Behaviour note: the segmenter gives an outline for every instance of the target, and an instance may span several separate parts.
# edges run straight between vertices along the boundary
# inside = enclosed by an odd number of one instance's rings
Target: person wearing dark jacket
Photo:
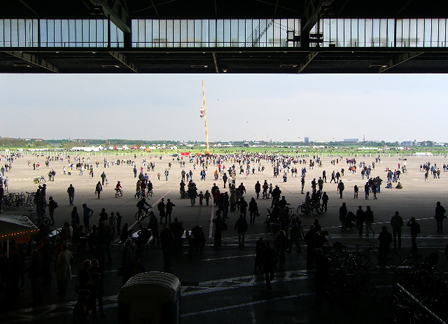
[[[237,230],[238,234],[239,247],[241,248],[244,247],[245,232],[247,232],[248,226],[247,222],[245,219],[243,214],[240,214],[240,216],[238,220],[237,220],[235,224],[234,229]]]
[[[40,258],[38,253],[35,249],[31,253],[31,258],[32,258],[31,262],[29,266],[25,271],[29,273],[29,277],[31,280],[32,299],[33,298],[31,306],[35,306],[41,303],[41,295],[40,284],[42,273],[42,267]]]
[[[164,270],[168,270],[167,271],[171,270],[172,266],[170,257],[173,250],[174,241],[174,237],[172,232],[171,231],[167,226],[167,224],[164,224],[164,228],[161,230],[160,235],[160,240],[162,249],[164,264]]]
[[[227,225],[225,221],[221,219],[220,213],[218,210],[216,213],[216,217],[213,221],[214,225],[215,224],[214,243],[213,247],[221,247],[221,239],[222,231],[226,229]]]
[[[419,233],[420,235],[421,230],[420,226],[416,221],[414,217],[413,217],[408,221],[407,226],[410,227],[411,237],[412,244],[411,249],[412,251],[416,251],[417,249],[416,238]]]
[[[265,275],[266,286],[267,286],[268,291],[272,291],[271,282],[274,278],[275,266],[277,262],[277,255],[274,249],[270,247],[270,243],[266,241],[266,247],[263,252],[261,257],[261,261]]]
[[[250,214],[250,222],[251,224],[255,224],[255,219],[258,213],[258,207],[257,203],[253,197],[252,196],[250,203],[249,201],[249,205],[248,209]]]

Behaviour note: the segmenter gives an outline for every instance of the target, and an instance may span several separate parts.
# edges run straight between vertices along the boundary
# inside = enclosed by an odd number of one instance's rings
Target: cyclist
[[[147,203],[145,198],[142,198],[136,205],[137,209],[138,207],[138,212],[141,216],[143,214],[142,211],[148,212],[148,209],[153,207],[151,205]],[[146,208],[145,206],[146,205],[150,208]]]
[[[184,196],[185,192],[185,184],[183,180],[181,180],[180,185],[180,190],[181,196]]]
[[[307,192],[305,198],[305,203],[306,213],[309,213],[311,210],[311,197],[309,192]]]
[[[288,204],[285,198],[285,195],[284,197],[283,195],[281,200],[279,200],[278,204],[280,208],[281,210],[282,208],[282,210],[286,208],[287,205],[291,205],[289,204]]]
[[[120,181],[118,181],[115,188],[116,194],[124,195],[123,194],[122,187]]]

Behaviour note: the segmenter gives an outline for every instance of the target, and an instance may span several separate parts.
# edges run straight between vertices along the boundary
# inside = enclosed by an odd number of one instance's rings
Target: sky
[[[104,139],[205,141],[204,119],[200,117],[199,109],[203,106],[202,84],[204,80],[209,141],[303,141],[306,136],[312,141],[338,141],[349,138],[392,141],[425,140],[448,143],[448,133],[445,129],[448,121],[448,113],[446,109],[448,94],[446,90],[448,75],[412,74],[403,75],[291,74],[280,75],[194,74],[168,75],[146,74],[107,75],[33,74],[0,74],[1,114],[0,137],[58,139]]]

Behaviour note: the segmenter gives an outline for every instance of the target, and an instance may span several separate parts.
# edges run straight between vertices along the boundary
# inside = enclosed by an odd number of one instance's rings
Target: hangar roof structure
[[[181,0],[8,0],[0,2],[0,73],[448,73],[448,1],[429,0]]]

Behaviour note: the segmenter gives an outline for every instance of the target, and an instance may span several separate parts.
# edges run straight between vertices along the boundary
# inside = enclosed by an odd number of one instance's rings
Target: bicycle
[[[264,223],[264,229],[267,234],[271,234],[274,239],[278,234],[281,228],[281,225],[279,221],[272,218],[269,208],[267,209],[268,213],[267,217]]]
[[[25,202],[25,206],[28,207],[30,207],[34,206],[34,202],[36,193],[34,192],[25,192],[27,193],[27,197]]]
[[[137,221],[141,221],[150,216],[151,215],[149,214],[153,212],[149,210],[144,211],[146,210],[140,210],[136,212],[135,216],[135,220]]]
[[[299,216],[303,216],[308,215],[311,213],[312,215],[317,216],[322,215],[326,213],[326,210],[323,205],[319,204],[321,202],[311,201],[309,209],[307,207],[305,202],[304,202],[298,207],[297,208],[297,213]]]
[[[41,177],[35,177],[33,178],[33,182],[36,184],[45,184],[46,182],[46,180],[44,176],[39,176]]]
[[[122,197],[123,195],[123,190],[121,189],[115,189],[115,198]]]
[[[29,214],[28,217],[33,223],[37,225],[37,224],[42,223],[49,227],[52,223],[49,217],[46,217],[45,214],[41,217],[39,217],[38,213],[33,212],[33,209],[28,209],[30,210],[27,210]]]
[[[137,190],[134,196],[134,198],[138,198],[139,199],[143,197],[144,195],[144,194],[141,190]]]
[[[375,242],[367,241],[369,245],[363,252],[359,253],[358,250],[359,244],[357,244],[357,248],[358,256],[360,259],[361,265],[370,268],[379,265],[379,255],[377,251],[373,247],[375,244]],[[401,263],[401,256],[398,252],[391,250],[387,250],[389,251],[385,251],[386,254],[384,267],[392,268],[397,268]]]

